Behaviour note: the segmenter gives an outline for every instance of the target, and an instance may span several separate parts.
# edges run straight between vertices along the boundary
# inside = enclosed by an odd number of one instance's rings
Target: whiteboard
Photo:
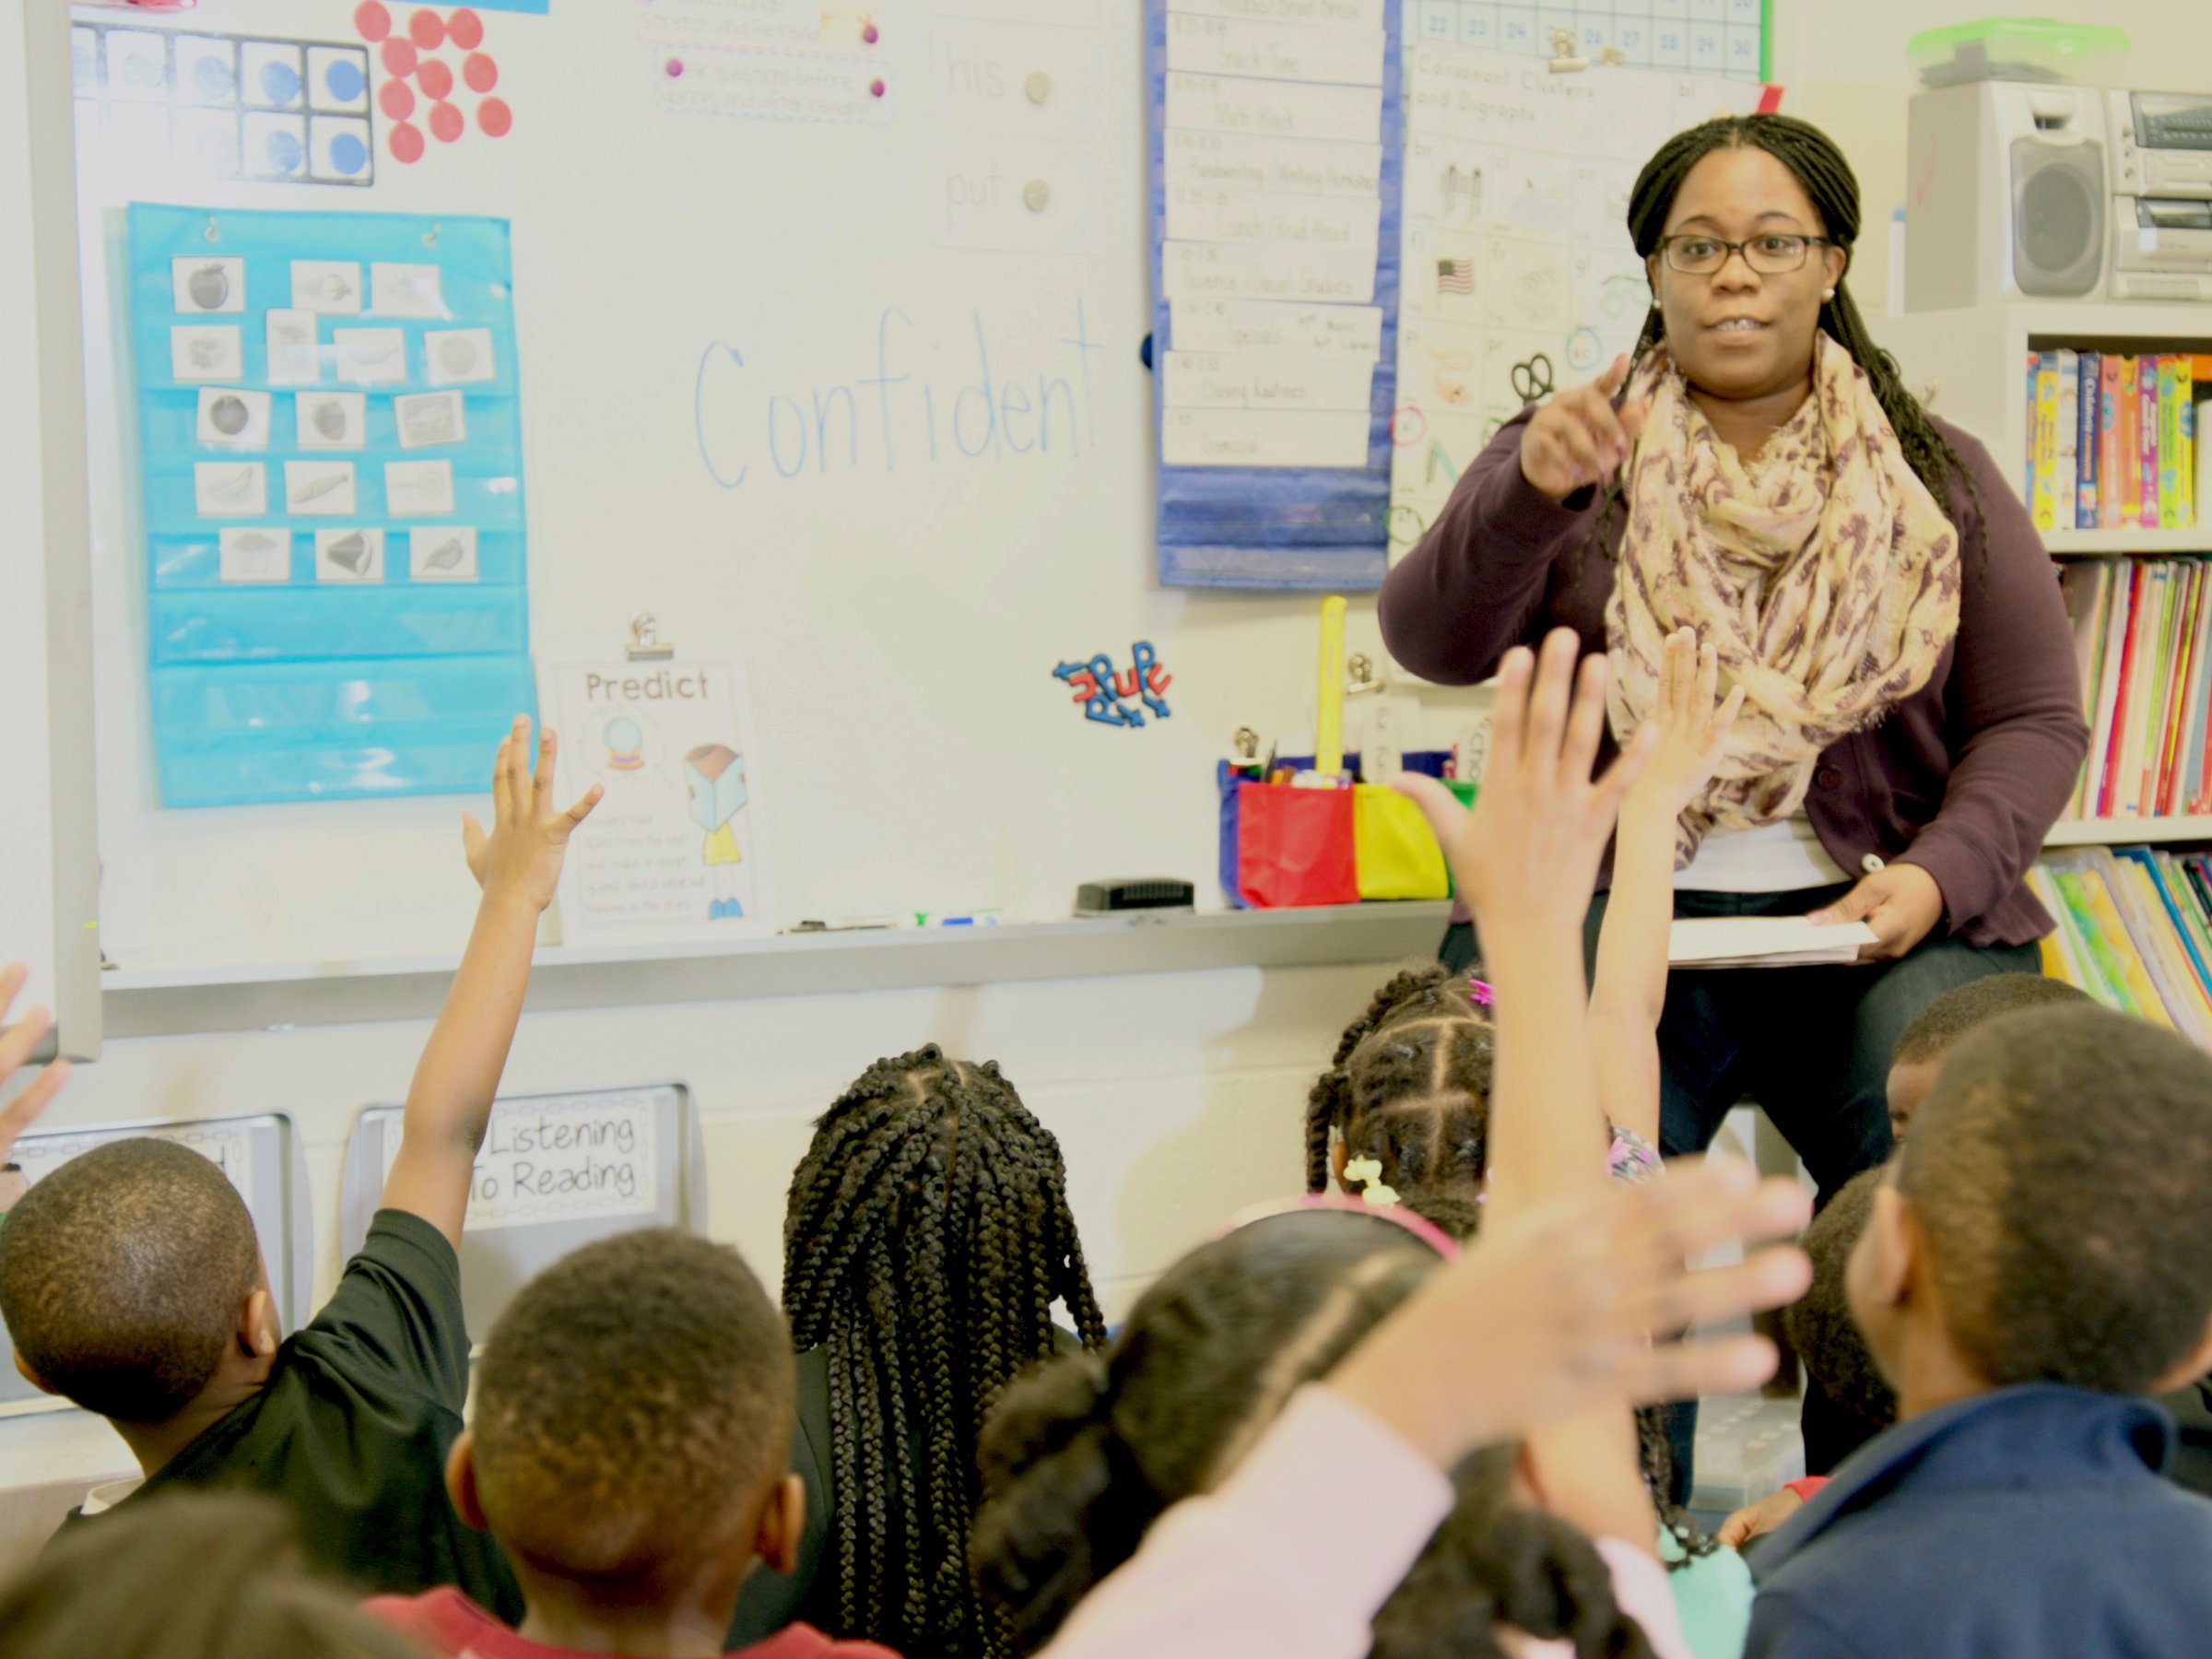
[[[237,1187],[253,1218],[280,1329],[292,1333],[312,1317],[314,1234],[303,1147],[290,1119],[281,1113],[206,1119],[184,1124],[150,1121],[28,1135],[18,1140],[15,1154],[33,1185],[56,1167],[101,1144],[144,1136],[172,1140],[215,1161]],[[16,1370],[4,1325],[0,1325],[0,1416],[67,1408],[67,1402],[35,1390]]]
[[[673,1084],[564,1095],[508,1096],[496,1101],[475,1166],[459,1256],[463,1302],[469,1331],[479,1343],[515,1292],[540,1270],[587,1242],[641,1227],[680,1227],[703,1234],[707,1230],[706,1180],[700,1126],[688,1088]],[[402,1138],[403,1107],[369,1107],[359,1114],[347,1142],[340,1200],[340,1252],[348,1259],[363,1243]]]
[[[1140,8],[1112,0],[901,0],[876,6],[882,100],[867,121],[779,121],[715,112],[735,82],[648,28],[799,16],[800,0],[556,0],[546,16],[480,12],[513,130],[495,141],[475,128],[403,165],[380,112],[374,183],[359,187],[209,180],[149,171],[146,151],[87,144],[80,171],[94,531],[101,848],[109,956],[128,970],[396,957],[452,949],[474,899],[458,851],[459,798],[174,812],[158,806],[148,739],[145,602],[124,320],[113,287],[124,203],[500,216],[512,226],[534,653],[617,649],[641,607],[677,647],[735,648],[747,662],[761,752],[747,759],[782,925],[806,918],[918,910],[1065,916],[1079,880],[1124,873],[1184,876],[1215,903],[1213,764],[1244,724],[1293,748],[1312,698],[1312,601],[1160,592],[1153,581],[1150,388],[1137,354],[1147,326]],[[1135,730],[1088,723],[1052,669],[1103,652],[1123,667],[1142,640],[1173,677],[1170,718]],[[206,0],[183,22],[139,16],[136,26],[356,40],[353,0]],[[1051,211],[1022,205],[1042,180]]]
[[[58,8],[11,4],[0,8],[0,221],[10,232],[0,238],[0,360],[8,364],[10,395],[0,401],[0,523],[8,526],[5,602],[0,610],[0,851],[8,873],[0,882],[0,960],[24,959],[31,972],[16,1011],[41,1003],[56,1011],[57,1031],[41,1054],[95,1058],[100,1041],[95,865],[92,853],[93,765],[84,454],[77,360],[76,257],[70,225],[66,88],[26,73],[26,63],[50,60],[66,31]],[[58,125],[60,145],[46,142]]]

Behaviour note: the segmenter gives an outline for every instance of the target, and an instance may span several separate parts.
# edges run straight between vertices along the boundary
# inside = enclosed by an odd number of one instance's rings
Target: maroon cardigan
[[[1959,629],[1928,684],[1872,727],[1842,738],[1821,754],[1805,809],[1822,845],[1847,873],[1869,868],[1868,855],[1921,865],[1940,887],[1949,933],[1977,946],[2026,943],[2050,932],[2053,922],[2025,885],[2025,874],[2071,794],[2088,747],[2078,669],[2053,566],[2012,487],[1980,442],[1940,419],[1934,423],[1973,475],[1987,537],[1985,564],[1971,535],[1977,509],[1956,484],[1946,505],[1965,547]],[[1593,488],[1556,502],[1527,483],[1518,463],[1525,410],[1499,432],[1461,477],[1438,520],[1386,580],[1380,598],[1382,636],[1394,657],[1410,671],[1440,684],[1469,685],[1491,677],[1505,651],[1563,625],[1576,629],[1590,653],[1606,649],[1604,617],[1626,513],[1616,510],[1606,551],[1585,547],[1598,501]]]

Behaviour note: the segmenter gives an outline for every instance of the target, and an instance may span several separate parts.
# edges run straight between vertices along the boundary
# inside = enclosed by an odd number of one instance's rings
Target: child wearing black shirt
[[[312,1564],[380,1591],[409,1593],[456,1583],[488,1606],[520,1611],[513,1581],[494,1546],[455,1518],[441,1491],[444,1455],[462,1427],[469,1354],[456,1255],[476,1159],[521,1011],[539,915],[554,894],[569,836],[597,802],[597,788],[566,811],[550,798],[555,737],[545,733],[532,776],[528,721],[519,716],[494,762],[495,822],[488,833],[465,814],[466,860],[484,894],[465,955],[409,1087],[402,1140],[367,1238],[325,1308],[304,1328],[280,1342],[265,1268],[246,1206],[212,1162],[171,1142],[141,1137],[100,1147],[52,1172],[11,1208],[0,1256],[0,1304],[23,1372],[35,1383],[109,1419],[137,1458],[146,1479],[119,1504],[131,1510],[162,1491],[208,1486],[244,1486],[276,1495],[291,1508]],[[64,1529],[100,1523],[79,1511]],[[12,1113],[7,1140],[28,1121]]]

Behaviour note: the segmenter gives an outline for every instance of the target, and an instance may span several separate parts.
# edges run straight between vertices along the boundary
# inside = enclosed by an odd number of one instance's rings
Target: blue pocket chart
[[[493,750],[517,712],[533,712],[519,400],[508,223],[492,218],[206,209],[135,203],[129,208],[130,288],[144,484],[150,691],[161,804],[173,807],[481,791]]]

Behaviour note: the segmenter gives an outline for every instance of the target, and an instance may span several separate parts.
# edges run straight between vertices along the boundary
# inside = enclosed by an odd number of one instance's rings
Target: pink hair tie
[[[1495,995],[1493,989],[1488,983],[1470,974],[1467,982],[1472,1001],[1478,1006],[1489,1006],[1493,1004]]]

